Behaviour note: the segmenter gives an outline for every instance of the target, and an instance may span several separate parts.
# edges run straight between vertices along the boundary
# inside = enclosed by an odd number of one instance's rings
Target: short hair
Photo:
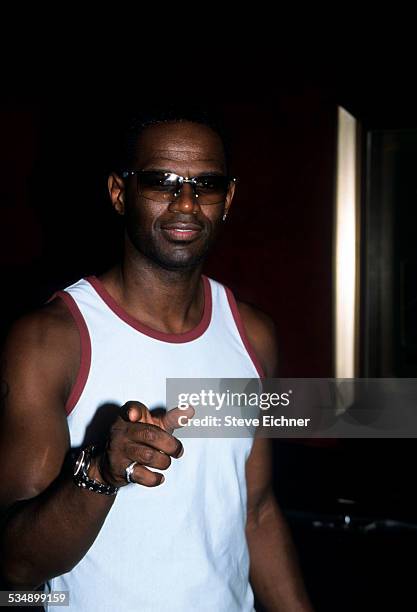
[[[114,164],[114,170],[121,171],[130,168],[135,157],[138,138],[145,129],[154,125],[163,124],[189,122],[196,123],[207,126],[215,132],[220,138],[224,149],[226,168],[228,171],[230,164],[230,150],[229,139],[226,126],[220,113],[215,110],[190,107],[174,107],[170,106],[161,108],[153,106],[151,109],[141,109],[133,114],[131,114],[125,119],[120,137],[117,156]]]

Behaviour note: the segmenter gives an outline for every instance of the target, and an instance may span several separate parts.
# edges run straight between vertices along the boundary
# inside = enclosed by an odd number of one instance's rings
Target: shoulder
[[[237,301],[237,305],[239,312],[246,334],[251,345],[263,367],[265,373],[267,377],[271,377],[276,376],[278,361],[278,351],[276,335],[276,327],[271,317],[256,307],[245,302]]]
[[[55,297],[52,301],[31,312],[27,313],[14,322],[4,343],[2,354],[2,368],[15,372],[36,373],[42,370],[59,374],[59,380],[63,386],[63,395],[66,391],[66,387],[71,386],[74,370],[79,360],[80,343],[78,330],[72,315],[62,299]]]
[[[50,347],[55,344],[64,340],[69,340],[77,331],[74,320],[63,300],[56,296],[53,300],[30,312],[17,319],[13,324],[6,340],[6,347],[10,344],[23,344],[28,348],[41,349],[46,346]]]

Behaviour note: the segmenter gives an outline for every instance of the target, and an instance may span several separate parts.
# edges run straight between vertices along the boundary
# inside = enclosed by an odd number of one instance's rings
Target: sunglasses
[[[154,201],[167,203],[168,204],[178,198],[185,183],[189,183],[193,190],[193,195],[197,199],[199,204],[216,204],[224,202],[231,183],[235,183],[237,179],[224,175],[210,174],[191,177],[184,177],[170,172],[158,171],[154,171],[132,170],[134,171],[125,171],[121,174],[123,178],[136,175],[137,181],[138,194],[143,197]]]

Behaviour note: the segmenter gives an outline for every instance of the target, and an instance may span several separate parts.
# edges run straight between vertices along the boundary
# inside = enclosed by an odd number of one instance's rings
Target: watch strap
[[[77,459],[73,475],[73,479],[76,485],[81,488],[86,489],[99,494],[111,496],[116,495],[119,489],[118,487],[111,485],[102,483],[88,476],[88,471],[90,467],[93,454],[95,450],[95,445],[90,445],[81,451]]]

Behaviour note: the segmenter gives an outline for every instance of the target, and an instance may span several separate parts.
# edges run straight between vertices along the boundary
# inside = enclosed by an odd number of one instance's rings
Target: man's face
[[[120,194],[123,209],[119,210],[112,195],[113,202],[120,213],[124,213],[127,238],[131,246],[161,267],[168,269],[191,269],[201,262],[215,240],[225,211],[230,205],[233,196],[234,186],[232,182],[224,202],[213,204],[200,204],[194,196],[192,186],[187,183],[183,185],[181,192],[171,203],[155,201],[144,197],[138,194],[138,177],[134,175],[125,179],[125,191]],[[131,169],[146,171],[159,171],[170,172],[185,177],[192,177],[207,174],[226,174],[225,160],[222,143],[218,135],[207,126],[189,122],[159,124],[146,128],[137,141],[136,158]]]

